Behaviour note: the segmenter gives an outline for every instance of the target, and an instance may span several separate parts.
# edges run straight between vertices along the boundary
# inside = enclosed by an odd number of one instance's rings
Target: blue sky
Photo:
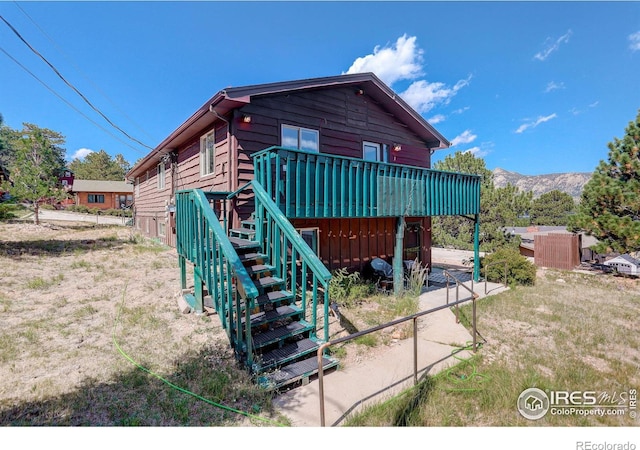
[[[103,149],[112,155],[122,153],[132,164],[160,142],[216,92],[226,87],[334,75],[356,71],[374,71],[455,145],[436,153],[436,161],[458,150],[471,151],[484,159],[489,170],[497,167],[530,175],[559,172],[591,172],[608,153],[607,143],[624,135],[624,129],[640,110],[640,2],[261,2],[0,2],[0,14],[88,100],[131,139],[111,125],[77,94],[4,23],[0,20],[0,111],[6,124],[17,129],[25,121],[58,131],[65,136],[68,158]]]

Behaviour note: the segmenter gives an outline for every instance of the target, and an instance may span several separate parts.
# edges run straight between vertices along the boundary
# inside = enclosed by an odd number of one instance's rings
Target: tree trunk
[[[35,202],[34,203],[34,221],[36,225],[39,225],[39,205],[37,201]]]

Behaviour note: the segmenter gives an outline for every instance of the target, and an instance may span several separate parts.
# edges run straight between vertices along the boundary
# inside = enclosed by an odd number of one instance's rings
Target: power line
[[[101,94],[124,116],[141,131],[150,138],[153,137],[129,116],[112,100],[108,96],[103,90],[86,75],[85,75],[66,52],[55,42],[53,38],[40,27],[35,21],[18,3],[14,1],[16,6],[54,46],[71,64],[76,70],[81,75]]]
[[[124,141],[119,138],[87,116],[81,111],[50,87],[27,68],[0,46],[0,50],[9,58],[20,67],[39,82],[47,89],[61,100],[70,107],[96,126],[120,142],[138,152],[143,153],[143,152]]]
[[[4,17],[0,15],[0,18],[29,49],[46,63],[64,83],[80,96],[90,107],[100,115],[112,126],[122,133],[131,140],[153,151],[153,148],[132,137],[114,123],[103,113],[88,100],[75,86],[65,79],[65,77],[42,55],[25,40],[21,35]]]

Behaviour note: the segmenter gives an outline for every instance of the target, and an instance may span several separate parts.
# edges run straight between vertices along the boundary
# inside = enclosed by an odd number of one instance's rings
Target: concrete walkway
[[[347,367],[329,372],[324,377],[324,404],[325,426],[341,426],[349,415],[360,411],[364,405],[379,403],[397,394],[413,384],[413,337],[396,342],[378,356]],[[472,341],[472,336],[463,325],[456,323],[456,318],[448,307],[418,319],[418,378],[426,373],[433,375],[460,361],[452,356],[459,348]],[[289,418],[294,427],[317,427],[321,425],[319,381],[315,379],[309,383],[284,393],[277,397],[274,402],[280,411]],[[423,311],[446,304],[447,289],[433,285],[420,296],[420,310]],[[487,295],[492,295],[506,290],[503,286],[495,283],[487,283]],[[474,285],[476,291],[483,299],[485,290],[484,282]],[[455,355],[460,358],[466,358],[472,355],[471,351],[464,350]],[[455,287],[450,287],[449,292],[449,302],[455,302]],[[466,298],[470,295],[466,289],[459,288],[460,299]],[[472,283],[468,282],[464,284],[470,287]],[[483,318],[478,317],[479,324]]]

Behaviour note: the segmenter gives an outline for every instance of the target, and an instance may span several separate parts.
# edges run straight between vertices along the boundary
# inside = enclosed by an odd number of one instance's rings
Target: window
[[[164,237],[166,228],[165,223],[164,221],[158,221],[158,235]]]
[[[201,176],[209,175],[214,173],[215,169],[215,130],[213,130],[200,138],[200,172]]]
[[[104,203],[105,201],[105,199],[104,194],[88,194],[88,203]]]
[[[158,190],[164,189],[165,187],[165,166],[164,162],[161,162],[157,167],[157,186]]]
[[[319,247],[318,242],[319,242],[318,238],[319,228],[299,228],[301,229],[296,229],[303,239],[309,246],[313,250],[315,254],[319,256]]]
[[[286,125],[282,125],[282,134],[281,145],[284,147],[293,148],[313,152],[319,152],[319,131],[300,127]]]
[[[376,143],[364,141],[363,144],[363,160],[368,161],[387,162],[387,146]]]

